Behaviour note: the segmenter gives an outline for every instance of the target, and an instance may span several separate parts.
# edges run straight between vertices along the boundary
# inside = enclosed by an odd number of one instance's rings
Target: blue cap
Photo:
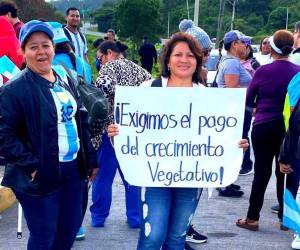
[[[20,31],[19,38],[22,46],[23,44],[30,35],[35,32],[43,32],[52,40],[54,35],[50,26],[45,22],[44,22],[37,20],[33,20],[28,22],[23,25]]]
[[[224,37],[224,44],[228,44],[234,41],[238,41],[239,40],[244,42],[248,45],[252,44],[251,43],[251,37],[245,35],[241,32],[237,30],[234,30],[227,32]]]
[[[207,33],[202,29],[194,24],[192,20],[185,19],[180,22],[179,27],[180,31],[187,33],[193,36],[198,41],[200,45],[203,50],[210,49],[214,46],[213,45]]]
[[[58,22],[47,22],[51,27],[53,34],[54,34],[53,41],[56,44],[64,42],[70,42],[66,35],[65,34],[62,24]]]

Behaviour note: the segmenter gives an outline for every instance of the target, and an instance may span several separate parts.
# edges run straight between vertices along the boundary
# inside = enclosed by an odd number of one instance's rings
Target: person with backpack
[[[84,35],[79,29],[80,25],[80,13],[78,8],[74,7],[71,7],[67,9],[66,14],[66,19],[67,23],[64,29],[66,35],[70,41],[74,51],[76,55],[80,57],[86,61],[86,62],[90,62],[88,60],[87,53],[88,49],[87,45],[87,41]]]
[[[26,60],[27,67],[1,89],[0,98],[0,154],[5,157],[7,162],[3,179],[1,185],[11,188],[22,206],[25,218],[30,232],[27,249],[31,250],[38,249],[50,250],[54,249],[59,250],[71,249],[77,232],[82,221],[82,205],[83,183],[86,176],[87,169],[96,165],[96,156],[91,144],[87,127],[87,116],[81,113],[80,102],[73,82],[61,77],[57,71],[52,68],[52,62],[54,55],[53,39],[54,35],[51,27],[47,23],[36,20],[32,20],[22,27],[20,33],[21,48]]]
[[[186,233],[200,198],[202,192],[202,188],[179,188],[157,187],[142,187],[140,196],[141,224],[141,228],[137,248],[138,250],[157,249],[166,249],[183,250],[185,246]],[[165,88],[180,87],[205,88],[199,82],[199,77],[202,64],[202,56],[201,49],[198,42],[190,35],[182,32],[179,32],[174,34],[166,44],[161,59],[162,74],[160,78],[144,82],[141,87],[161,87]],[[108,128],[108,137],[116,136],[119,132],[117,124],[110,124]],[[241,147],[248,147],[247,140],[241,140]],[[142,208],[147,207],[147,209]]]

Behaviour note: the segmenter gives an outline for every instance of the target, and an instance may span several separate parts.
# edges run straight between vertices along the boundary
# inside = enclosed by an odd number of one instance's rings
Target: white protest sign
[[[226,186],[234,182],[238,176],[243,156],[243,150],[238,147],[238,143],[242,136],[243,123],[245,106],[245,89],[203,88],[198,87],[190,88],[165,88],[127,87],[117,86],[115,96],[115,121],[119,127],[119,135],[115,137],[115,151],[122,171],[126,180],[132,185],[154,187],[215,187]]]

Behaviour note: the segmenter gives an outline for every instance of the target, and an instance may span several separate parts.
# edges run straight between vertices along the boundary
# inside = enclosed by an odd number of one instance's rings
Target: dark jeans
[[[264,197],[265,192],[272,173],[272,163],[275,156],[276,167],[275,171],[277,182],[277,197],[278,201],[281,206],[278,216],[282,219],[282,206],[283,194],[284,178],[284,174],[280,173],[278,159],[281,144],[285,135],[285,128],[283,120],[277,120],[273,121],[255,125],[253,127],[251,136],[252,140],[255,159],[254,168],[254,176],[249,203],[247,218],[254,220],[259,220],[259,214],[263,205]]]
[[[33,196],[14,191],[14,192],[22,207],[30,234],[28,242],[27,250],[69,250],[72,246],[82,218],[82,204],[83,182],[78,171],[76,161],[69,162],[60,164],[62,183],[59,189],[49,194],[40,196]]]
[[[251,161],[250,156],[250,142],[248,134],[251,126],[252,114],[252,112],[247,110],[245,110],[244,122],[243,127],[243,132],[242,137],[243,139],[247,139],[249,143],[249,146],[247,150],[245,151],[242,164],[241,169],[252,169],[253,162]]]
[[[153,187],[141,188],[141,217],[142,222],[137,250],[156,250],[160,249],[165,250],[180,250],[184,249],[185,240],[187,231],[199,201],[202,192],[202,188],[175,188]]]

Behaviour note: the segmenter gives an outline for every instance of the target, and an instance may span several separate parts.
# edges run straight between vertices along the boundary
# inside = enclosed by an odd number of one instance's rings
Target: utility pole
[[[286,19],[286,30],[288,30],[289,14],[289,9],[287,6]]]
[[[170,11],[168,11],[168,21],[167,30],[168,38],[170,38]]]
[[[220,0],[219,8],[218,25],[216,39],[216,46],[218,46],[220,39],[221,41],[220,37],[223,24],[224,11],[225,7],[226,0]]]
[[[199,18],[199,1],[201,0],[195,0],[194,11],[194,23],[197,27],[199,22],[199,20],[198,22]]]
[[[186,4],[187,8],[188,19],[190,19],[189,6],[189,0],[186,0]]]
[[[229,3],[231,3],[233,7],[232,8],[232,15],[231,26],[231,30],[233,30],[234,26],[235,12],[237,0],[233,0],[233,4],[232,2]]]

